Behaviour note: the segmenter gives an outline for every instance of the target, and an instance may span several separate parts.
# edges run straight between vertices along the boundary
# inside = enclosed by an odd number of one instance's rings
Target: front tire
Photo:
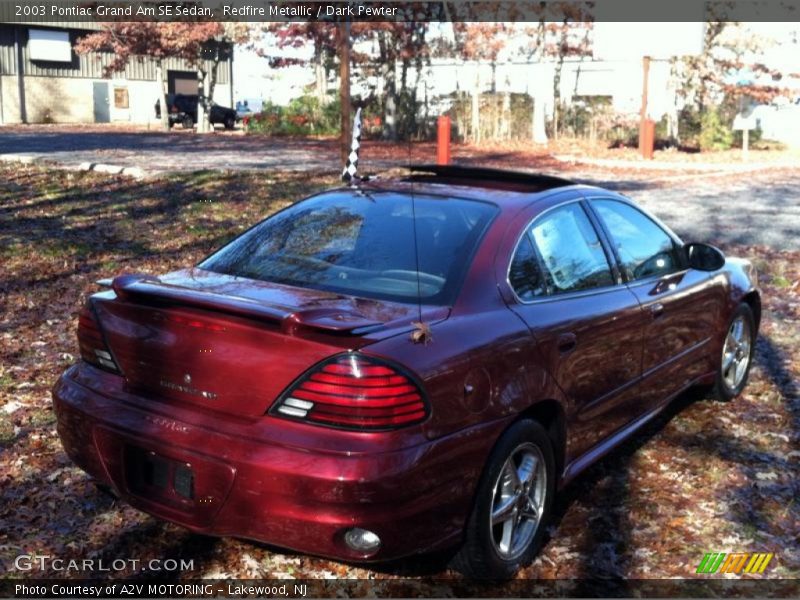
[[[492,452],[478,486],[473,508],[466,527],[464,544],[454,559],[454,567],[468,577],[484,579],[510,579],[521,568],[530,563],[538,551],[545,533],[545,525],[550,515],[555,489],[555,465],[552,445],[545,430],[538,422],[526,419],[513,424],[501,437]]]
[[[742,303],[735,311],[729,323],[722,349],[719,366],[712,394],[718,400],[726,402],[731,400],[740,394],[746,385],[754,353],[756,336],[755,323],[752,311],[746,303]]]

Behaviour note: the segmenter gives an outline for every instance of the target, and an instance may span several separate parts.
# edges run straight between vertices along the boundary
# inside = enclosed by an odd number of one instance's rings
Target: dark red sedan
[[[90,298],[80,317],[78,335],[82,360],[64,373],[53,392],[62,444],[76,463],[136,508],[202,533],[246,537],[305,552],[351,561],[384,560],[460,544],[456,565],[472,576],[508,577],[535,556],[556,493],[579,473],[633,433],[691,385],[709,385],[723,401],[738,395],[746,384],[761,312],[752,266],[704,244],[686,244],[650,214],[616,193],[551,177],[483,169],[415,166],[406,178],[358,183],[305,199],[259,223],[195,267],[157,277],[124,275]]]

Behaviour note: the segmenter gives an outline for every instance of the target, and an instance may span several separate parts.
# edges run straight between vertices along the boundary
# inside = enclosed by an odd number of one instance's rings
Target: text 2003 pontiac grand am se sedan
[[[747,379],[761,312],[752,266],[704,244],[686,244],[656,219],[619,194],[551,177],[481,169],[421,166],[399,179],[365,182],[312,196],[266,219],[194,267],[157,277],[124,275],[90,298],[80,316],[78,335],[82,360],[64,373],[53,390],[59,433],[69,457],[133,506],[201,533],[248,537],[300,551],[352,561],[378,561],[460,544],[455,565],[474,577],[508,577],[535,556],[556,492],[659,412],[675,396],[692,385],[712,385],[716,396],[727,401],[741,392]]]

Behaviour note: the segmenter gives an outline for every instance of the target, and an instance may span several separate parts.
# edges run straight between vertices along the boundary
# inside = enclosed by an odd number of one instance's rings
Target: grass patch
[[[793,284],[789,279],[781,275],[777,275],[772,277],[772,285],[781,288],[785,288],[789,287]]]
[[[4,445],[9,443],[15,439],[14,425],[9,416],[3,413],[0,413],[0,445]]]

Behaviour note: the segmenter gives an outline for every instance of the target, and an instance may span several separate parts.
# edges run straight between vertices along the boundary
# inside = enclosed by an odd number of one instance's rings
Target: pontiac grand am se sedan
[[[381,561],[460,544],[455,566],[472,577],[509,577],[535,557],[556,493],[578,474],[633,433],[691,385],[710,386],[718,399],[730,400],[745,387],[762,310],[752,266],[702,243],[686,244],[650,214],[616,193],[548,176],[458,167],[418,166],[399,179],[364,181],[302,200],[258,224],[194,267],[160,276],[121,275],[89,299],[79,318],[80,362],[64,372],[53,391],[59,434],[71,459],[136,508],[205,534],[238,536],[347,561]]]

